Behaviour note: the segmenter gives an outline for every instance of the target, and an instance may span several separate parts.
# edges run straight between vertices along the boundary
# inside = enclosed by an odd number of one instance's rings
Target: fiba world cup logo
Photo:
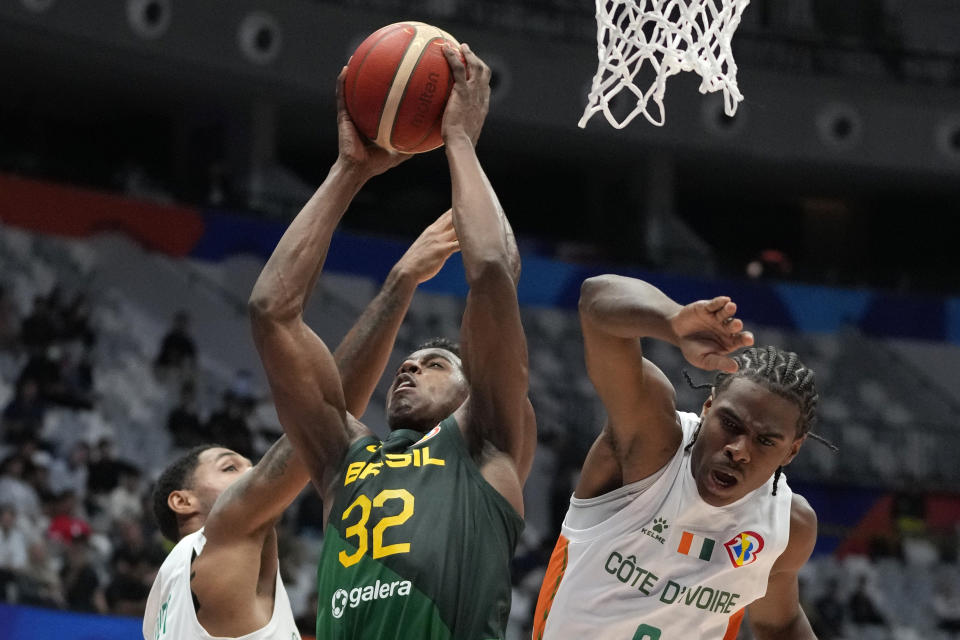
[[[347,606],[348,600],[348,593],[343,589],[339,589],[332,595],[331,608],[332,614],[334,618],[338,619],[342,617]]]

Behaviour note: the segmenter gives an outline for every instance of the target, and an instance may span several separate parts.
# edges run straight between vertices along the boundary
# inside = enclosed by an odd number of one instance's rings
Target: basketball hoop
[[[595,113],[602,112],[611,126],[621,129],[641,113],[654,125],[663,126],[665,119],[663,100],[667,78],[682,71],[696,71],[701,77],[700,93],[723,91],[725,113],[732,117],[743,98],[737,87],[736,78],[737,69],[731,49],[731,39],[750,0],[596,0],[597,13],[599,65],[588,96],[588,104],[578,125],[582,128]],[[620,120],[610,110],[610,101],[624,90],[636,97],[636,103],[631,112]],[[655,76],[649,87],[638,86],[642,81],[637,77],[646,62]]]

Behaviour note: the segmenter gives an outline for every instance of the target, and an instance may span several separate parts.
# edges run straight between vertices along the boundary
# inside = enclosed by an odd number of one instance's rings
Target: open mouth
[[[394,389],[394,393],[402,390],[414,388],[416,385],[414,381],[409,377],[405,375],[396,386]]]
[[[713,470],[711,474],[714,481],[720,488],[727,489],[731,488],[737,483],[737,479],[734,475],[718,470]]]

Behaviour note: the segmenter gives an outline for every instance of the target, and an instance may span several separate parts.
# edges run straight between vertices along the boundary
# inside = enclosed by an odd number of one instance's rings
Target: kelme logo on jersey
[[[406,596],[411,593],[412,583],[408,580],[389,582],[382,582],[377,580],[375,584],[352,588],[348,591],[342,588],[337,589],[331,598],[331,614],[336,619],[340,619],[348,608],[355,609],[363,602],[367,602],[390,598],[396,596]]]
[[[666,540],[662,534],[669,526],[667,522],[664,518],[656,517],[652,523],[650,528],[645,527],[641,527],[641,533],[642,533],[652,538],[662,544],[664,544]]]
[[[734,567],[740,567],[748,565],[754,562],[764,545],[763,537],[754,532],[748,531],[737,534],[729,541],[724,544],[726,550]]]

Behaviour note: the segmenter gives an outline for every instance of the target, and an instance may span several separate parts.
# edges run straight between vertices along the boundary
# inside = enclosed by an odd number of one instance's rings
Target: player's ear
[[[714,400],[713,393],[711,393],[704,402],[700,415],[701,419],[705,418],[709,411],[712,406]]]
[[[183,489],[173,491],[168,495],[167,502],[168,506],[174,513],[187,515],[196,511],[197,499],[194,493],[188,490]]]
[[[781,463],[780,466],[786,466],[795,458],[806,439],[806,434],[800,437],[795,439],[791,445],[790,450]]]

